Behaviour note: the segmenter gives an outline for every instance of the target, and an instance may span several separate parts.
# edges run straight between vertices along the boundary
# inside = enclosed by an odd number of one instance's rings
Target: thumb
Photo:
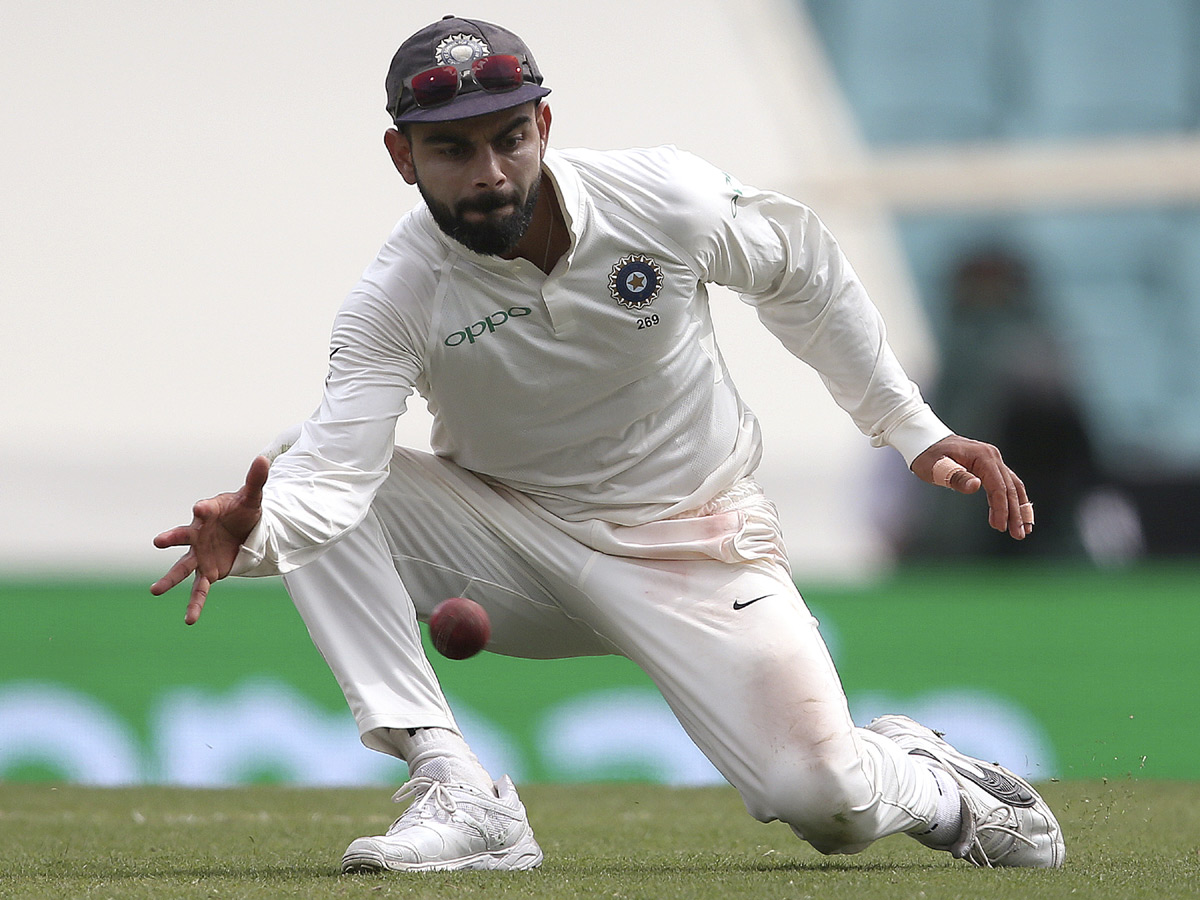
[[[246,506],[253,509],[257,509],[261,507],[262,490],[268,478],[270,466],[270,461],[265,455],[259,455],[252,462],[246,476],[244,485],[241,492]]]

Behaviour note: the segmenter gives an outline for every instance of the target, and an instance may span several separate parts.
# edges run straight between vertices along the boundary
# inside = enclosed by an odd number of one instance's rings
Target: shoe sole
[[[427,862],[411,863],[388,861],[386,854],[375,848],[371,839],[359,839],[352,843],[342,858],[341,867],[342,874],[354,874],[386,871],[411,872],[492,870],[522,871],[539,867],[543,860],[543,853],[529,829],[513,846],[496,851],[479,853],[450,860],[432,860]]]

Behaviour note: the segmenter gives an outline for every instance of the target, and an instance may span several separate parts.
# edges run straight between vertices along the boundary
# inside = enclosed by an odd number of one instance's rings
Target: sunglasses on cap
[[[409,83],[416,106],[423,108],[433,107],[447,103],[454,99],[461,89],[464,75],[469,75],[484,92],[501,93],[517,89],[523,84],[524,72],[519,58],[509,54],[496,54],[478,58],[473,61],[468,72],[463,73],[455,65],[444,65],[422,71],[412,77]]]

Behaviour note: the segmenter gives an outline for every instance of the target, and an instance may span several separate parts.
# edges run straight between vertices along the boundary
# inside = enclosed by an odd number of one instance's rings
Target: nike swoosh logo
[[[734,601],[733,608],[735,611],[740,610],[750,605],[768,597],[773,596],[769,594],[768,595],[764,595],[745,602]]]
[[[950,763],[962,777],[971,781],[992,795],[1013,806],[1029,808],[1036,804],[1036,799],[1031,792],[1015,780],[1001,772],[990,769],[983,770],[983,776],[965,768]]]
[[[961,776],[1007,804],[1017,807],[1030,808],[1036,805],[1036,797],[1021,783],[997,769],[982,768],[983,775],[949,761],[952,768]],[[910,751],[910,755],[919,755],[937,760],[933,755],[920,749]]]

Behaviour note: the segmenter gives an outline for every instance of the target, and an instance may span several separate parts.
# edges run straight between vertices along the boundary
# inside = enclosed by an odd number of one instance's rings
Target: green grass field
[[[897,836],[880,842],[856,857],[823,857],[795,839],[782,824],[761,825],[747,817],[732,789],[674,789],[641,785],[529,786],[521,789],[547,860],[536,872],[339,876],[337,863],[346,844],[357,835],[384,830],[395,813],[384,791],[294,789],[266,787],[211,792],[156,788],[97,789],[39,784],[0,784],[0,898],[378,898],[655,898],[849,898],[868,900],[906,898],[1164,898],[1200,896],[1200,784],[1123,780],[1110,782],[1072,782],[1044,785],[1044,794],[1060,816],[1068,843],[1068,863],[1062,871],[977,870]]]

